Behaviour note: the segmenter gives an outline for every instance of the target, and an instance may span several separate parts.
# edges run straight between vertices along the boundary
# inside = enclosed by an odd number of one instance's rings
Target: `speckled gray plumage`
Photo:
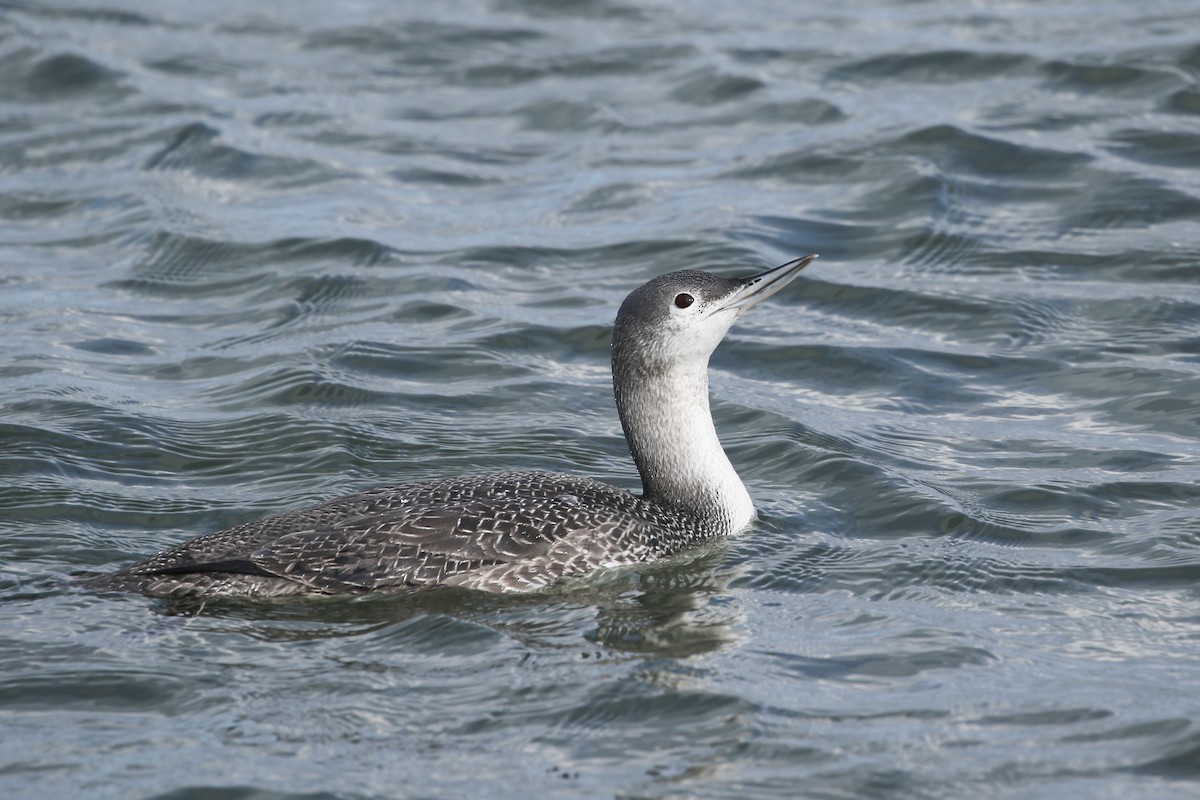
[[[114,572],[83,579],[86,587],[103,591],[136,591],[162,597],[266,596],[375,592],[408,592],[440,584],[493,591],[533,591],[604,565],[613,566],[650,560],[675,552],[708,535],[705,527],[689,516],[595,480],[550,473],[529,472],[492,474],[380,488],[251,522],[196,538]]]
[[[414,591],[435,586],[453,586],[497,592],[531,592],[600,568],[638,563],[673,554],[698,541],[729,534],[747,525],[754,516],[753,502],[721,446],[708,408],[708,357],[740,314],[788,283],[814,255],[749,278],[728,279],[696,271],[680,271],[654,279],[631,293],[622,305],[615,324],[612,356],[615,394],[621,421],[645,491],[639,496],[593,480],[552,473],[512,472],[400,485],[364,492],[237,526],[193,539],[111,573],[84,577],[81,584],[94,590],[137,591],[154,597],[189,598]]]

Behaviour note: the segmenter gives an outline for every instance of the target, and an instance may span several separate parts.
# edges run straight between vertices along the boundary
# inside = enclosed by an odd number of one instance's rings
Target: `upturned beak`
[[[787,285],[807,266],[819,256],[816,254],[810,254],[759,274],[742,279],[743,285],[727,298],[720,306],[718,310],[736,309],[739,317],[749,309],[777,293]]]

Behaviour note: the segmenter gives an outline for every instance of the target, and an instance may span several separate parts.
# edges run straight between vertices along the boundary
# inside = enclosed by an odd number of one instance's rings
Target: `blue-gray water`
[[[441,3],[37,2],[0,6],[0,795],[15,797],[564,797],[1192,797],[1200,788],[1200,12],[1194,0],[1027,2]],[[106,569],[218,527],[374,485],[496,468],[551,468],[637,486],[614,413],[607,370],[609,325],[623,294],[654,275],[687,266],[743,275],[809,252],[822,254],[801,280],[739,323],[712,362],[717,426],[762,515],[743,536],[662,565],[613,573],[566,591],[518,600],[451,592],[415,597],[212,605],[189,617],[144,598],[80,594],[64,580],[75,570]]]

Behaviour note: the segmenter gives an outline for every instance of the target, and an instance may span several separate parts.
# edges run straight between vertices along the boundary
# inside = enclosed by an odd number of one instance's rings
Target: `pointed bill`
[[[787,285],[807,266],[819,256],[816,254],[810,254],[759,274],[743,279],[743,286],[730,295],[720,306],[720,310],[736,309],[739,316],[750,308],[777,293]]]

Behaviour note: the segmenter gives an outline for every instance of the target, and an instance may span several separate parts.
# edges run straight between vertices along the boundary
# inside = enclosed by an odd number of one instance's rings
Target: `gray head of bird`
[[[613,331],[613,351],[614,365],[657,370],[681,366],[704,365],[734,322],[749,309],[781,290],[816,258],[816,254],[803,257],[762,273],[744,278],[727,278],[700,271],[686,270],[669,273],[653,279],[629,294],[619,309]]]

